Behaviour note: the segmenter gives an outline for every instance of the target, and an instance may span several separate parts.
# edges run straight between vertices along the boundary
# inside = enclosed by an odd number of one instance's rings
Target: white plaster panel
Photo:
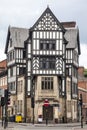
[[[31,71],[31,61],[28,61],[28,71]]]

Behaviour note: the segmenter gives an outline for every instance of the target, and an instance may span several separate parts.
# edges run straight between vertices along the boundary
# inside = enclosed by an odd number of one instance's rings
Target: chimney
[[[76,22],[74,21],[70,21],[72,22],[61,22],[62,26],[65,28],[75,28],[76,24]]]

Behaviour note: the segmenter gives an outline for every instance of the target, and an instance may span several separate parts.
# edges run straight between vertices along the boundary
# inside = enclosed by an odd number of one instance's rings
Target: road
[[[79,123],[79,125],[71,123],[73,124],[69,125],[68,123],[68,125],[64,124],[59,125],[61,124],[56,125],[58,124],[54,125],[55,124],[48,124],[47,126],[44,124],[34,124],[36,125],[25,123],[9,123],[7,128],[5,129],[8,130],[87,130],[87,125],[85,124],[82,129]],[[0,127],[0,130],[4,130],[4,128],[3,127]],[[0,125],[1,126],[1,123]]]

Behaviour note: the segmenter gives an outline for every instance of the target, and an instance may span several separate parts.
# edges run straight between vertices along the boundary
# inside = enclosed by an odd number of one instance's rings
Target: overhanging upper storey
[[[31,29],[32,30],[42,30],[40,31],[45,30],[63,30],[61,31],[65,32],[65,30],[62,25],[55,16],[52,12],[48,6],[41,16],[36,22]]]

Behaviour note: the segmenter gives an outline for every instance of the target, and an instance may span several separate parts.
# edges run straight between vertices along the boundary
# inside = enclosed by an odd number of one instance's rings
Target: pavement
[[[77,122],[75,123],[65,123],[53,124],[49,123],[51,124],[48,123],[47,125],[42,123],[43,124],[39,123],[41,124],[38,123],[33,125],[36,126],[40,127],[41,125],[41,127],[44,126],[42,127],[47,126],[60,127],[74,127],[81,126],[81,122]],[[28,123],[17,123],[24,126],[27,126],[32,125],[34,124]],[[87,126],[87,125],[84,121],[83,126]]]

